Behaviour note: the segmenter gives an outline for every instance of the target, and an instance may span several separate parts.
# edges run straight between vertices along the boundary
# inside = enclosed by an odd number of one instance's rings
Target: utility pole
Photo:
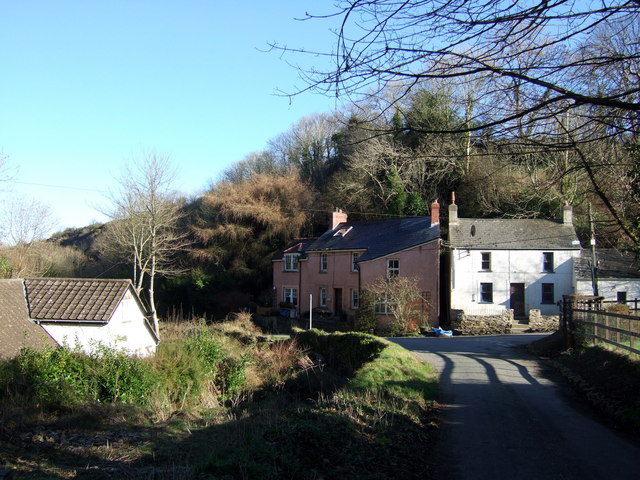
[[[597,278],[597,272],[596,245],[594,225],[592,214],[591,204],[589,204],[589,220],[591,231],[591,238],[590,242],[591,246],[591,265],[592,287],[594,296],[599,296]]]

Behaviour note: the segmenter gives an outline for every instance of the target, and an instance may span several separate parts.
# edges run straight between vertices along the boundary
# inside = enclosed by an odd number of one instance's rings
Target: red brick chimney
[[[437,200],[437,198],[431,205],[431,226],[433,226],[439,224],[440,222],[439,215],[440,217],[440,206]]]
[[[339,224],[345,222],[347,222],[348,217],[346,213],[345,213],[340,209],[336,208],[332,213],[331,224],[331,229],[333,229]]]

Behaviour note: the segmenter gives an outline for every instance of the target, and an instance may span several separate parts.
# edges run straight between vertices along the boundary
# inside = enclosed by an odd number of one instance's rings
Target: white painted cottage
[[[507,309],[513,309],[515,318],[528,319],[530,309],[539,309],[542,315],[558,314],[557,302],[565,294],[574,293],[574,259],[580,255],[580,245],[573,226],[571,207],[565,206],[562,221],[535,219],[488,219],[458,218],[457,204],[453,203],[449,206],[450,296],[450,308],[471,315],[499,315]]]
[[[604,297],[604,301],[612,301],[629,305],[635,308],[635,299],[640,299],[640,261],[636,256],[635,252],[613,249],[596,249],[596,274],[598,295]],[[592,276],[592,252],[586,249],[576,261],[575,275],[576,279],[576,293],[583,295],[594,295]]]
[[[147,312],[129,280],[112,279],[26,278],[24,282],[24,292],[27,302],[29,319],[44,329],[58,344],[80,349],[89,354],[98,343],[103,345],[144,357],[154,355],[159,340],[149,321]]]

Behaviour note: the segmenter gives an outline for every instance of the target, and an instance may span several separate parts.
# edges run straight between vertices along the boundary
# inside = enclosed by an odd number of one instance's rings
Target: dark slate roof
[[[449,244],[455,248],[478,249],[548,250],[556,250],[581,249],[573,225],[558,221],[538,219],[482,219],[460,218],[457,224],[449,224]]]
[[[304,254],[310,245],[318,239],[316,238],[299,238],[301,239],[296,239],[289,243],[285,248],[280,250],[273,255],[272,260],[282,260],[284,253],[300,253],[304,258]]]
[[[94,279],[32,278],[24,280],[27,295],[30,318],[37,320],[47,320],[93,322],[104,323],[108,322],[131,284],[129,280]]]
[[[431,217],[412,217],[363,222],[344,222],[339,224],[334,228],[326,232],[308,247],[306,251],[324,251],[348,250],[365,251],[358,257],[358,262],[370,260],[388,255],[436,240],[440,238],[440,228],[439,224],[431,226]]]
[[[56,343],[41,326],[37,325],[29,319],[26,299],[22,280],[18,279],[0,280],[0,358],[10,358],[16,356],[22,348],[40,349],[46,346],[56,347]]]
[[[612,249],[596,249],[597,273],[598,278],[603,279],[607,278],[624,279],[640,279],[640,262],[636,256],[635,252]],[[576,278],[580,280],[591,280],[591,250],[586,249],[581,252],[581,257],[575,260],[575,266]]]

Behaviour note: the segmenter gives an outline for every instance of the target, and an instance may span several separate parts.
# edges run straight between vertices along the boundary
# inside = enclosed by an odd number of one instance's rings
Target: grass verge
[[[544,358],[584,395],[586,399],[616,427],[622,429],[640,440],[640,361],[632,359],[627,356],[599,346],[589,346],[573,351],[563,350],[562,335],[558,332],[531,344],[530,349],[533,353]]]

